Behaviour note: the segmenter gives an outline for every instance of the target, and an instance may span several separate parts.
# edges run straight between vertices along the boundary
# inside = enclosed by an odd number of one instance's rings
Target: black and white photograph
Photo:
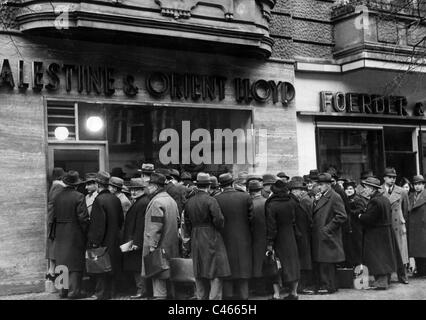
[[[306,301],[355,300],[426,300],[426,0],[0,0],[0,300],[55,300],[59,301],[118,300],[142,306],[157,303],[167,316],[209,316],[256,315],[256,302],[286,307]],[[201,301],[216,301],[208,309]]]

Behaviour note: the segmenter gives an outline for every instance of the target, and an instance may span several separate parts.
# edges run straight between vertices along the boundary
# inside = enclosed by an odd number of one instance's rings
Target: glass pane
[[[85,174],[91,172],[99,172],[99,150],[76,150],[54,149],[54,167],[62,167],[65,171],[74,170],[79,172],[80,177],[84,177]]]
[[[384,129],[385,151],[406,151],[413,152],[413,147],[412,134],[413,130],[412,128],[390,127],[385,127]]]
[[[381,173],[383,170],[383,157],[382,134],[380,130],[319,129],[319,170],[324,171],[331,167],[335,167],[341,176],[355,180],[359,180],[362,171],[371,169],[376,173]]]
[[[386,152],[386,165],[389,167],[393,167],[397,170],[398,178],[404,177],[410,180],[416,173],[416,153],[410,152],[412,153],[402,153]]]

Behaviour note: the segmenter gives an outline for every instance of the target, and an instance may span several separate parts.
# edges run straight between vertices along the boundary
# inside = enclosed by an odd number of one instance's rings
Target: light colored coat
[[[142,258],[148,255],[150,251],[150,247],[164,249],[168,259],[177,257],[179,256],[178,223],[178,208],[176,202],[165,190],[162,190],[153,197],[149,203],[146,211],[145,220],[144,241],[143,245]],[[164,278],[168,278],[168,272],[164,272],[157,277]],[[146,275],[143,260],[142,262],[142,276]]]
[[[408,213],[408,208],[409,202],[407,193],[400,187],[395,185],[390,195],[386,190],[385,185],[382,185],[381,193],[389,200],[391,204],[392,222],[392,226],[398,245],[402,261],[405,264],[409,263],[407,236],[406,222],[405,218]]]

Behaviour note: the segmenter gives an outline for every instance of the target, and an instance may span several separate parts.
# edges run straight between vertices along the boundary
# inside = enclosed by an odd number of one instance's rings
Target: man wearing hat
[[[397,174],[395,169],[391,167],[385,168],[384,177],[384,182],[381,191],[386,198],[388,198],[391,204],[392,216],[392,225],[397,240],[399,253],[397,257],[398,267],[397,273],[399,283],[408,284],[408,280],[406,266],[409,262],[407,238],[406,221],[408,214],[408,210],[409,202],[407,193],[400,187],[395,184]]]
[[[408,222],[408,226],[409,234],[408,232],[409,256],[414,257],[417,271],[416,276],[421,277],[426,276],[426,226],[424,222],[426,221],[426,201],[425,180],[422,175],[417,175],[413,177],[414,192],[409,195],[410,205],[410,209]]]
[[[290,177],[288,175],[287,176],[285,172],[279,172],[277,175],[277,177],[281,179],[283,182],[287,183],[289,181]]]
[[[221,191],[219,187],[219,185],[217,177],[213,175],[211,175],[210,178],[210,183],[211,181],[210,188],[210,194],[213,198],[214,197],[220,193]]]
[[[233,186],[233,176],[229,173],[225,173],[219,176],[219,182],[222,188],[222,192],[216,196],[218,202],[225,219],[225,225],[222,233],[227,251],[232,275],[224,283],[224,298],[230,298],[234,296],[234,286],[237,291],[237,296],[241,299],[247,300],[249,295],[248,281],[252,276],[252,240],[250,226],[250,222],[253,216],[253,201],[247,193],[236,191]]]
[[[181,173],[180,179],[183,185],[187,187],[193,186],[194,184],[192,180],[192,176],[190,172],[185,172],[187,171]]]
[[[316,279],[317,292],[321,294],[328,293],[333,293],[337,291],[336,274],[336,264],[341,263],[345,261],[345,255],[343,247],[342,234],[342,226],[347,219],[347,216],[342,198],[333,190],[332,185],[333,179],[329,173],[321,173],[318,178],[318,184],[321,194],[319,200],[314,202],[312,232],[312,260],[314,263],[314,276]]]
[[[111,299],[115,294],[115,290],[117,275],[121,270],[121,255],[119,237],[124,218],[122,206],[120,200],[108,190],[109,183],[111,178],[109,173],[103,171],[99,171],[96,176],[95,180],[97,184],[99,193],[93,203],[88,238],[88,247],[93,248],[106,247],[111,260],[112,272],[96,274],[96,290],[94,298],[98,300]]]
[[[301,270],[298,291],[301,294],[312,294],[314,293],[311,287],[313,286],[312,271],[311,242],[311,235],[312,215],[313,201],[307,194],[307,188],[303,178],[299,176],[294,176],[288,184],[288,188],[290,191],[290,196],[295,203],[296,211],[295,216],[296,240],[298,248],[298,256]]]
[[[76,187],[82,182],[77,171],[69,171],[64,175],[62,180],[65,186],[59,194],[55,198],[53,206],[53,218],[54,224],[50,237],[55,241],[54,254],[57,265],[63,265],[67,267],[69,274],[69,289],[61,289],[60,297],[65,298],[67,297],[71,299],[81,298],[81,285],[83,272],[85,267],[86,233],[89,222],[89,218],[85,202],[84,195],[77,191]]]
[[[47,230],[51,230],[53,226],[53,215],[54,217],[53,207],[56,196],[62,191],[65,186],[65,184],[61,181],[65,173],[63,169],[59,167],[53,169],[51,178],[52,182],[48,195],[47,216],[46,220],[47,224]],[[54,281],[55,277],[55,266],[56,268],[54,253],[54,242],[47,236],[46,243],[46,258],[48,261],[48,271],[46,275],[46,280]]]
[[[87,208],[88,210],[89,216],[90,218],[93,203],[98,194],[98,189],[96,181],[96,173],[87,173],[85,176],[85,188],[87,192],[85,199]]]
[[[220,232],[224,226],[224,217],[216,199],[209,194],[209,188],[211,183],[209,174],[205,173],[199,173],[196,180],[197,189],[185,204],[184,216],[185,232],[185,236],[191,240],[191,254],[193,262],[194,274],[196,280],[197,298],[200,300],[221,300],[223,279],[231,275],[227,253],[222,236]]]
[[[155,172],[151,175],[148,189],[152,198],[147,207],[145,218],[145,224],[142,256],[145,257],[150,253],[158,249],[163,249],[168,259],[179,257],[178,219],[179,215],[178,207],[175,200],[165,191],[166,178],[163,174]],[[164,271],[159,274],[152,277],[153,289],[153,295],[155,299],[167,299],[167,288],[166,281],[170,275],[168,271]],[[142,263],[142,276],[146,276],[144,263]]]
[[[277,177],[275,175],[271,174],[265,174],[262,176],[263,184],[262,196],[266,198],[267,200],[271,194],[271,187],[275,182],[277,179]]]
[[[263,197],[261,193],[263,186],[262,182],[256,179],[251,179],[248,184],[248,190],[253,202],[253,218],[251,222],[253,247],[253,275],[256,292],[259,295],[264,295],[266,291],[265,280],[263,276],[262,269],[263,263],[265,259],[265,254],[267,245],[266,234],[266,225],[265,206],[266,198]]]
[[[244,171],[238,174],[238,178],[235,180],[234,184],[234,188],[238,191],[247,192],[247,184],[246,186],[247,181],[248,173]]]
[[[144,181],[148,182],[152,173],[154,172],[154,165],[150,163],[143,163],[141,169],[137,170],[140,172],[141,172],[141,177]]]
[[[362,171],[360,179],[361,183],[358,184],[355,189],[356,193],[357,194],[366,198],[366,195],[364,195],[364,188],[362,185],[362,181],[366,180],[369,177],[374,177],[374,174],[372,170],[364,170],[366,171]]]
[[[174,199],[178,207],[179,217],[181,216],[184,206],[186,200],[186,196],[189,189],[183,185],[179,184],[176,178],[180,173],[175,169],[160,168],[155,171],[161,174],[166,177],[165,187],[165,191]]]
[[[122,178],[112,176],[109,181],[109,185],[108,190],[119,199],[121,204],[124,217],[124,219],[131,205],[130,201],[127,197],[122,191],[122,190],[124,186],[124,182]]]
[[[142,253],[146,210],[151,198],[147,190],[148,183],[141,178],[134,178],[130,180],[129,188],[134,202],[129,209],[125,218],[123,230],[123,243],[133,242],[129,252],[123,252],[123,271],[130,274],[134,279],[137,290],[136,294],[130,297],[132,299],[140,299],[147,296],[147,290],[145,280],[141,275],[142,267]]]
[[[357,216],[364,228],[363,255],[363,262],[368,268],[369,274],[374,276],[375,280],[375,288],[379,290],[384,290],[388,288],[391,274],[396,271],[397,267],[395,252],[396,240],[392,228],[391,206],[388,198],[384,197],[380,191],[381,188],[379,179],[373,177],[369,177],[362,182],[365,189],[366,195],[370,198],[365,213],[361,213]]]

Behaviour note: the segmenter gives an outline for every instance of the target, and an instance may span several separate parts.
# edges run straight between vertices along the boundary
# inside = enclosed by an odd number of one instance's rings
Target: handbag
[[[176,282],[190,282],[195,283],[194,271],[193,266],[193,261],[191,258],[187,259],[183,258],[174,258],[170,259],[170,280]]]
[[[106,273],[112,271],[111,259],[107,250],[107,247],[98,247],[100,248],[86,249],[86,267],[87,273],[97,274],[100,273]]]
[[[166,256],[165,250],[162,248],[158,248],[146,255],[143,259],[145,270],[145,277],[150,278],[164,271],[169,270],[170,266]]]
[[[279,275],[280,263],[276,256],[274,251],[267,251],[265,255],[267,255],[266,256],[263,262],[262,268],[262,272],[265,277],[273,277]]]

